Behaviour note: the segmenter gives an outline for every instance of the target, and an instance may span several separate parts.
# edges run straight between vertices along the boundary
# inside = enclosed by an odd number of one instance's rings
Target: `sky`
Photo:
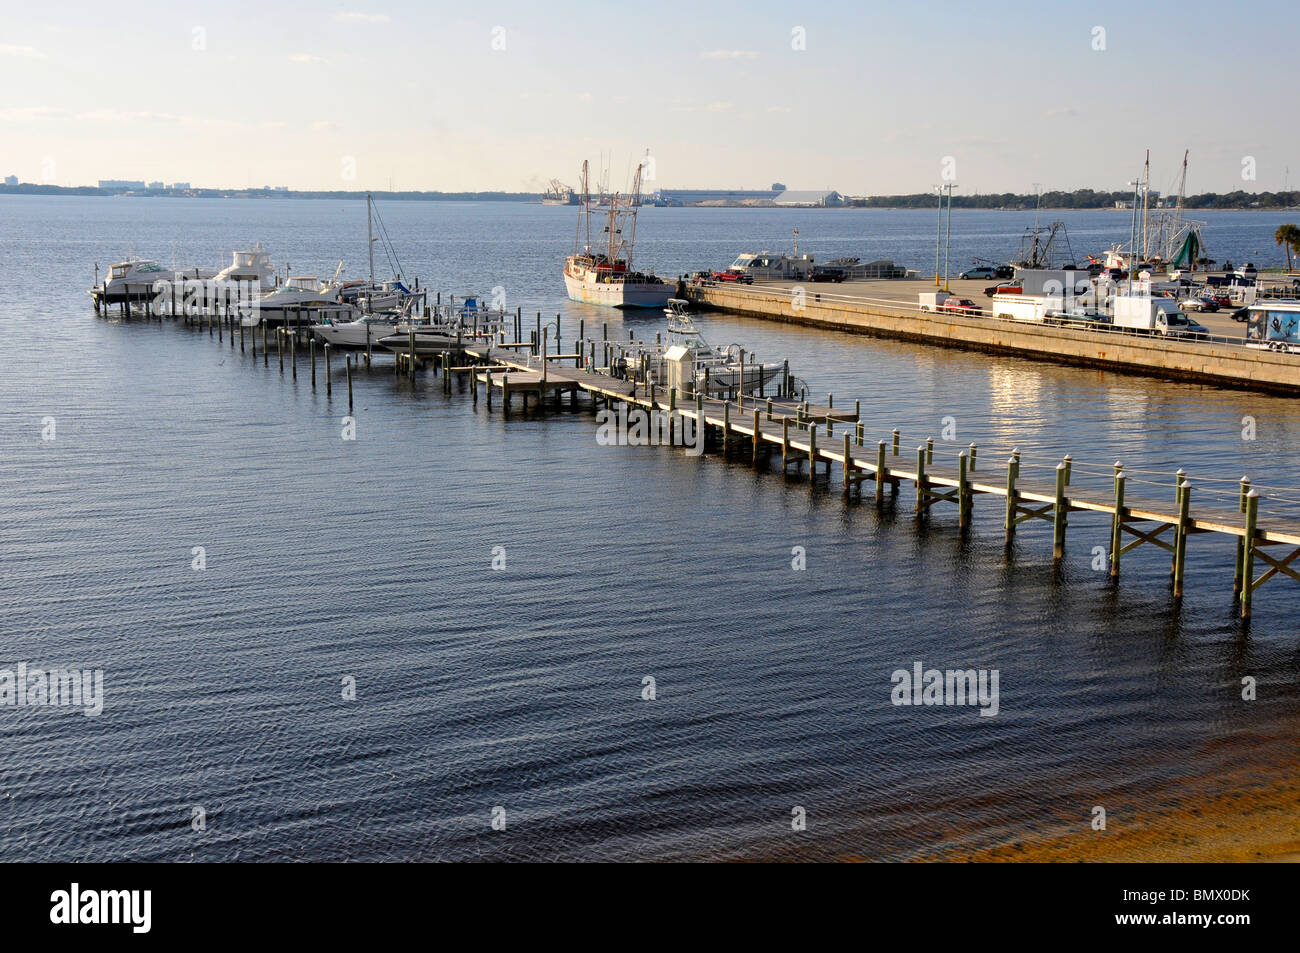
[[[1289,75],[1298,36],[1296,8],[1271,0],[1231,3],[875,3],[805,2],[459,3],[359,0],[78,4],[0,1],[0,173],[26,181],[79,186],[110,178],[189,182],[200,187],[286,186],[293,189],[540,190],[551,177],[574,185],[583,159],[608,170],[611,186],[624,189],[639,158],[650,153],[648,188],[833,188],[847,195],[911,193],[951,180],[960,194],[1086,188],[1121,190],[1138,175],[1150,148],[1153,189],[1174,190],[1184,150],[1190,150],[1188,192],[1277,190],[1300,183],[1300,124],[1295,123],[1296,85]]]

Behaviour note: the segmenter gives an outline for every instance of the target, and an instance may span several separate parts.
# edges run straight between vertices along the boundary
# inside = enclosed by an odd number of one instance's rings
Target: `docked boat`
[[[339,284],[338,280],[324,281],[314,276],[292,276],[276,289],[256,300],[240,320],[246,327],[264,324],[269,327],[289,326],[304,327],[323,323],[328,318],[331,322],[350,321],[359,315],[358,308],[339,300]]]
[[[378,341],[381,346],[395,353],[406,354],[410,352],[411,331],[415,331],[415,349],[417,357],[431,357],[496,335],[504,326],[506,315],[501,311],[491,311],[483,307],[481,299],[476,295],[465,295],[457,304],[441,306],[435,313],[431,307],[428,319],[419,321],[405,320],[395,326],[393,333]]]
[[[203,307],[233,305],[245,312],[251,304],[276,288],[277,278],[270,255],[259,242],[246,249],[232,251],[232,264],[216,273],[212,278],[194,282],[187,279],[184,289],[186,300]]]
[[[742,393],[748,394],[759,391],[784,372],[784,363],[743,361],[741,348],[736,343],[720,349],[709,343],[694,324],[689,311],[689,302],[675,298],[669,300],[665,313],[668,318],[667,342],[661,345],[645,344],[630,348],[624,348],[614,370],[617,374],[666,386],[673,376],[668,369],[668,362],[686,357],[687,363],[686,373],[696,393],[712,395]]]
[[[606,221],[600,246],[592,245],[591,200],[588,183],[588,163],[583,163],[578,225],[573,253],[565,260],[564,277],[567,293],[572,300],[620,308],[663,308],[673,293],[674,287],[652,273],[635,271],[632,262],[635,238],[636,217],[640,204],[642,169],[638,165],[631,196],[611,195],[605,213]]]
[[[103,281],[89,292],[97,305],[134,304],[155,300],[161,292],[161,288],[179,281],[210,278],[211,274],[204,274],[196,270],[185,272],[164,268],[156,260],[133,257],[125,261],[112,264]]]
[[[359,308],[366,313],[390,311],[406,312],[413,306],[417,293],[404,283],[401,276],[401,265],[394,247],[388,238],[386,228],[371,195],[367,192],[367,225],[369,274],[367,280],[342,283],[338,290],[339,300]],[[374,251],[376,243],[380,243],[394,273],[391,279],[377,280],[375,276],[375,260]]]
[[[395,334],[402,319],[399,315],[388,313],[363,313],[354,320],[336,320],[326,317],[322,323],[312,325],[311,329],[316,338],[336,348],[349,348],[362,349],[379,345],[382,339]]]

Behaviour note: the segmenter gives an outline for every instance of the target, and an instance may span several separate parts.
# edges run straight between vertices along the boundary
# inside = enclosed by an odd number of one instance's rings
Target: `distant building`
[[[729,203],[738,204],[749,202],[769,201],[775,198],[780,192],[772,190],[722,190],[700,189],[661,189],[660,197],[674,204],[687,205],[708,203],[719,204]]]
[[[833,190],[814,191],[802,190],[784,190],[773,199],[773,203],[778,206],[819,207],[839,207],[845,205],[845,199],[841,194]]]
[[[146,188],[146,182],[139,180],[99,180],[98,183],[99,188],[113,190],[137,190]]]
[[[146,187],[151,190],[163,190],[165,186],[163,182],[159,181],[155,182],[149,182]]]
[[[782,183],[776,182],[771,185],[771,190],[775,192],[783,192],[787,190],[787,186]]]
[[[4,183],[7,186],[14,186],[18,185],[18,178],[13,175],[5,176]]]
[[[168,187],[174,191],[182,191],[191,189],[191,184],[188,182],[174,182]]]
[[[273,191],[281,192],[285,192],[289,191],[288,186],[276,186]]]

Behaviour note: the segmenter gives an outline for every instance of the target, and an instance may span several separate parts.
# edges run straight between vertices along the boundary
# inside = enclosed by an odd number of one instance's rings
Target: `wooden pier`
[[[907,446],[897,428],[885,439],[868,440],[858,408],[814,407],[791,396],[727,399],[694,395],[681,397],[674,391],[623,380],[601,370],[563,366],[567,360],[580,365],[583,353],[548,356],[546,361],[515,348],[495,345],[466,348],[465,355],[479,363],[448,369],[469,374],[475,402],[479,383],[499,390],[507,413],[511,394],[532,395],[540,406],[546,396],[584,392],[596,400],[665,415],[669,423],[689,420],[703,441],[712,433],[725,451],[738,444],[746,446],[754,464],[779,449],[783,473],[807,465],[811,490],[820,463],[828,475],[838,469],[846,498],[869,488],[877,503],[898,495],[901,484],[914,486],[914,512],[923,516],[940,503],[955,506],[961,532],[969,529],[976,497],[996,498],[1008,547],[1022,524],[1036,520],[1051,524],[1054,563],[1063,560],[1070,512],[1094,512],[1110,517],[1108,574],[1118,581],[1124,555],[1145,544],[1170,553],[1173,598],[1182,599],[1189,537],[1211,533],[1231,538],[1235,544],[1232,591],[1243,618],[1250,618],[1253,593],[1279,574],[1300,580],[1300,519],[1285,513],[1261,512],[1262,494],[1244,477],[1225,490],[1223,479],[1206,486],[1193,507],[1194,483],[1181,470],[1173,476],[1126,470],[1119,461],[1103,470],[1109,490],[1071,487],[1082,465],[1067,455],[1042,475],[1026,476],[1019,449],[991,466],[974,443],[957,451],[953,465],[936,464],[934,439]],[[1160,476],[1172,493],[1172,501],[1156,500],[1148,487],[1163,485],[1149,476]],[[1145,495],[1128,493],[1129,482],[1136,483]],[[1088,466],[1094,484],[1103,469]]]
[[[895,428],[886,439],[870,440],[855,401],[852,411],[828,398],[825,406],[813,406],[786,368],[776,395],[720,397],[678,393],[614,371],[614,359],[625,346],[608,340],[587,340],[580,329],[573,353],[548,353],[548,330],[542,326],[522,341],[522,314],[515,313],[515,341],[476,335],[433,356],[394,354],[395,375],[413,378],[417,365],[427,362],[442,376],[443,392],[451,394],[453,378],[466,379],[475,404],[482,384],[490,411],[498,394],[502,410],[508,414],[516,397],[539,408],[567,397],[574,407],[582,394],[608,408],[622,404],[664,417],[670,431],[689,422],[704,448],[711,439],[725,451],[744,446],[754,465],[780,454],[783,474],[807,466],[809,488],[815,487],[819,464],[828,476],[838,468],[845,498],[871,492],[878,506],[898,496],[903,483],[914,487],[913,511],[921,518],[943,503],[955,506],[959,531],[969,531],[976,497],[996,499],[1008,547],[1020,526],[1033,520],[1051,523],[1054,563],[1063,560],[1070,514],[1091,512],[1109,516],[1108,574],[1118,582],[1124,555],[1145,544],[1169,552],[1173,598],[1182,599],[1189,538],[1214,533],[1234,541],[1233,590],[1242,618],[1250,618],[1254,591],[1280,575],[1300,581],[1300,504],[1293,499],[1277,499],[1285,508],[1273,510],[1266,496],[1251,481],[1199,478],[1198,485],[1181,470],[1174,475],[1127,469],[1119,462],[1102,468],[1065,458],[1053,463],[1025,460],[1016,448],[990,465],[990,451],[973,444],[958,450],[953,461],[935,463],[935,440],[906,438]],[[249,347],[255,362],[260,338],[263,366],[268,366],[272,347],[282,374],[286,358],[296,379],[298,356],[310,357],[311,388],[316,389],[319,352],[327,397],[332,393],[331,348],[303,338],[304,324],[268,331],[265,325],[245,326],[230,307],[174,316],[232,349]],[[353,357],[344,358],[349,409],[353,402]],[[162,317],[172,309],[139,308],[146,317]],[[952,456],[951,445],[940,445],[939,456]],[[647,343],[629,341],[630,353]],[[1092,485],[1078,486],[1078,477],[1088,477]]]

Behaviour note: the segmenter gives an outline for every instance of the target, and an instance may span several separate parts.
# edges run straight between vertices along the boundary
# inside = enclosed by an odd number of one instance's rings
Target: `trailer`
[[[1258,304],[1248,307],[1246,337],[1250,348],[1300,353],[1300,300],[1273,300],[1265,304]]]
[[[935,312],[939,310],[949,297],[954,297],[948,292],[936,291],[938,292],[923,292],[919,293],[919,309],[924,312]]]

